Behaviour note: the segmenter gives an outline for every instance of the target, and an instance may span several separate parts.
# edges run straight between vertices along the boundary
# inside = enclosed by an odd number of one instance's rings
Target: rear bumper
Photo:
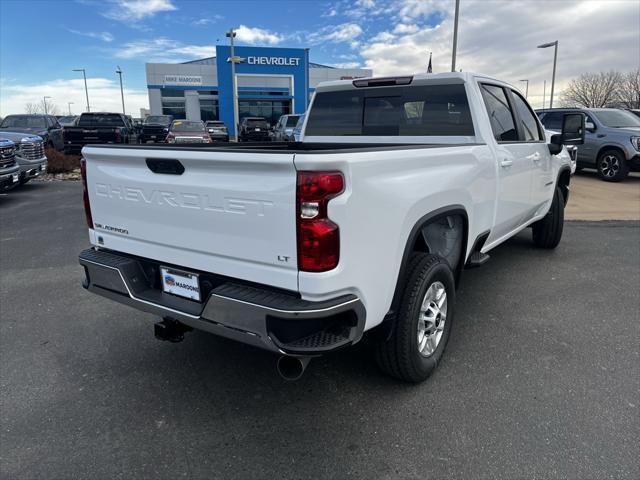
[[[273,290],[267,287],[238,283],[231,279],[209,275],[207,279],[212,289],[203,292],[203,303],[180,298],[163,292],[154,283],[154,262],[103,250],[88,249],[80,253],[79,262],[85,269],[84,287],[92,292],[149,313],[177,320],[191,327],[281,354],[308,356],[320,355],[355,343],[362,337],[366,316],[363,304],[356,295],[345,295],[328,301],[314,302],[303,300],[291,293]]]

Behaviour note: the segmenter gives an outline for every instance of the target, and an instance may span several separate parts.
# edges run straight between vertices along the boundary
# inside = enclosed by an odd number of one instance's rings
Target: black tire
[[[453,272],[445,259],[436,255],[424,253],[416,253],[411,257],[407,268],[401,305],[397,314],[391,337],[377,345],[376,354],[377,363],[384,372],[394,377],[408,382],[417,383],[424,381],[431,375],[437,366],[447,345],[454,316],[455,294],[455,284]],[[418,331],[422,304],[427,292],[437,282],[443,286],[446,294],[446,305],[444,326],[435,350],[428,355],[420,352]]]
[[[597,163],[597,169],[598,175],[602,180],[610,182],[619,182],[625,179],[629,172],[629,167],[623,154],[617,150],[606,150],[599,155]]]
[[[558,245],[562,237],[564,221],[564,198],[560,188],[556,186],[550,210],[545,217],[533,224],[532,233],[533,241],[535,245],[541,248],[552,249]]]

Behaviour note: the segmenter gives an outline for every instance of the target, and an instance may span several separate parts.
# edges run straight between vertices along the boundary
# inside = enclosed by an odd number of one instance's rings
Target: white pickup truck
[[[518,90],[500,81],[468,72],[330,82],[318,86],[305,120],[301,143],[135,146],[95,145],[83,148],[84,202],[92,247],[79,255],[86,274],[84,285],[90,291],[164,318],[154,326],[157,338],[179,342],[187,330],[200,329],[278,353],[278,369],[286,379],[300,377],[309,359],[358,342],[366,331],[376,331],[377,361],[384,372],[409,382],[423,381],[434,370],[446,347],[454,316],[456,287],[465,267],[478,266],[488,259],[487,252],[530,225],[536,246],[554,249],[562,236],[564,207],[569,195],[570,160],[562,144],[581,144],[585,134],[582,114],[566,114],[562,133],[548,139],[537,117]]]

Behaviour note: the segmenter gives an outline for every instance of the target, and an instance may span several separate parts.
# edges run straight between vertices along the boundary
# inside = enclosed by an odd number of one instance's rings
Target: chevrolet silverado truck
[[[129,144],[135,137],[135,133],[133,127],[129,122],[125,115],[117,113],[92,113],[82,113],[79,117],[74,126],[65,127],[63,130],[64,152],[72,154],[79,153],[84,145],[97,144]]]
[[[15,145],[13,141],[0,137],[0,193],[5,192],[19,185],[20,168],[17,163],[15,157]]]
[[[20,184],[24,184],[37,177],[45,173],[47,169],[48,160],[45,153],[45,144],[43,138],[39,136],[18,132],[0,131],[0,138],[11,140],[15,146],[15,158],[19,168],[19,176]]]
[[[163,318],[155,326],[156,338],[179,342],[190,329],[198,329],[266,349],[278,355],[277,370],[287,379],[299,378],[311,358],[354,344],[366,333],[377,343],[376,356],[382,371],[405,381],[421,382],[432,373],[442,356],[454,321],[457,288],[463,269],[486,263],[489,251],[530,225],[535,246],[550,249],[558,245],[563,231],[564,209],[569,194],[570,160],[563,144],[581,144],[584,134],[583,114],[566,114],[561,133],[548,137],[530,106],[516,88],[495,79],[467,72],[326,82],[318,86],[305,119],[301,143],[134,146],[99,145],[83,148],[84,203],[91,246],[78,257],[85,271],[84,288],[105,297]]]

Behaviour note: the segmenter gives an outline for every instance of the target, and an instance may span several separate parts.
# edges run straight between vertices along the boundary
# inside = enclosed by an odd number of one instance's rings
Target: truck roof
[[[346,80],[341,80],[322,82],[316,87],[316,91],[331,91],[361,88],[368,82],[370,87],[381,86],[388,86],[393,85],[392,81],[397,80],[397,85],[416,85],[434,83],[464,83],[480,78],[504,85],[508,85],[507,83],[487,75],[470,72],[444,72],[440,73],[418,73],[411,75],[404,75],[381,77],[368,77]],[[356,86],[360,83],[360,87]]]

